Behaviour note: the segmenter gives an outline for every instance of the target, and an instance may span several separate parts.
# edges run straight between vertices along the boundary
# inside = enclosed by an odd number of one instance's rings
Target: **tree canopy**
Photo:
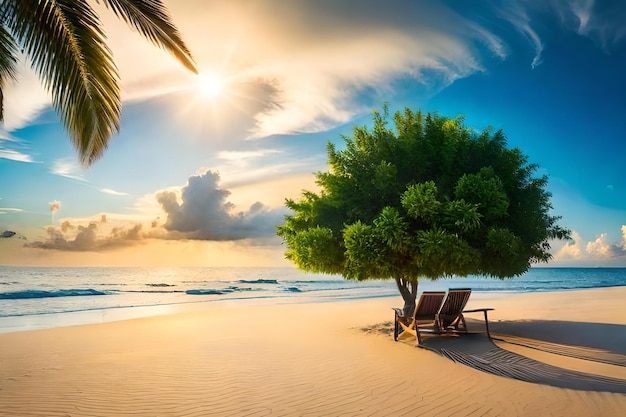
[[[488,128],[480,132],[464,126],[464,117],[450,118],[408,109],[393,115],[393,128],[389,127],[390,117],[386,106],[382,112],[373,112],[373,127],[356,126],[351,137],[344,137],[345,149],[328,142],[328,171],[315,173],[319,192],[305,191],[299,200],[286,199],[286,206],[293,211],[277,229],[287,247],[285,256],[304,271],[337,274],[349,279],[394,279],[405,301],[405,308],[414,306],[418,279],[476,275],[504,278],[517,276],[527,272],[531,264],[550,261],[550,239],[569,239],[569,231],[558,225],[559,217],[551,214],[550,192],[546,191],[547,176],[535,174],[539,167],[517,148],[508,149],[505,133]]]
[[[8,81],[16,78],[16,69],[20,51],[31,59],[33,68],[39,75],[52,98],[53,106],[67,129],[84,165],[89,166],[103,154],[112,135],[119,130],[121,107],[119,76],[99,18],[87,0],[2,0],[0,6],[0,122],[3,118],[3,90]],[[193,59],[171,18],[162,0],[102,0],[103,4],[148,40],[168,51],[188,69],[197,72]]]

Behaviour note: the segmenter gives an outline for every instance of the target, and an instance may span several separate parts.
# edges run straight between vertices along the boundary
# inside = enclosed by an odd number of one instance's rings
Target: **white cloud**
[[[621,2],[617,1],[573,0],[551,0],[549,3],[553,11],[561,17],[562,21],[567,28],[574,31],[579,34],[590,38],[597,42],[601,47],[608,51],[616,44],[622,41],[626,38],[626,27],[623,22],[626,18],[626,10]]]
[[[0,214],[17,213],[23,212],[23,210],[18,208],[4,208],[0,207]]]
[[[357,7],[349,0],[338,0],[320,5],[315,2],[295,1],[277,3],[269,0],[252,0],[243,7],[238,3],[212,0],[188,0],[169,3],[170,10],[198,63],[201,73],[225,73],[233,87],[262,82],[271,90],[252,117],[254,125],[250,127],[250,137],[258,138],[276,134],[321,131],[349,121],[354,115],[371,111],[371,105],[356,103],[355,97],[366,90],[377,106],[389,97],[389,92],[396,77],[412,77],[423,82],[425,98],[439,91],[455,80],[483,70],[478,46],[487,46],[489,53],[503,58],[506,53],[503,43],[495,34],[457,14],[438,1],[399,1],[392,7],[384,7],[376,0],[363,0]],[[198,80],[162,51],[155,48],[112,16],[104,13],[105,27],[120,70],[125,99],[144,99],[164,92],[197,88]]]
[[[111,189],[105,188],[101,188],[100,191],[104,193],[112,195],[121,196],[128,195],[128,193],[116,191]]]
[[[86,181],[84,177],[84,171],[75,159],[63,158],[54,161],[51,166],[49,170],[50,173],[61,176],[81,181]]]
[[[161,209],[157,216],[152,211],[154,206],[143,201],[140,205],[145,211],[143,215],[133,216],[124,216],[113,214],[100,214],[97,219],[63,219],[59,227],[50,226],[45,229],[46,237],[29,243],[25,247],[41,249],[67,251],[105,251],[142,244],[148,239],[173,240],[236,241],[259,245],[276,243],[275,226],[283,222],[283,217],[286,213],[286,208],[271,209],[257,201],[244,211],[237,211],[234,204],[226,200],[231,192],[219,187],[219,175],[208,170],[203,173],[191,176],[184,187],[175,187],[156,193],[156,199]],[[50,204],[50,209],[53,214],[60,208],[60,203],[55,201]]]
[[[575,231],[572,231],[572,238],[570,242],[566,242],[564,246],[555,254],[554,259],[559,261],[564,260],[571,260],[580,259],[585,249],[583,246],[583,240],[579,233]]]
[[[223,160],[232,161],[237,161],[254,159],[261,158],[267,155],[280,153],[282,151],[271,149],[266,150],[244,151],[221,151],[217,153],[216,158]]]
[[[285,209],[270,209],[258,202],[249,207],[247,211],[236,212],[233,204],[227,201],[230,191],[219,188],[220,176],[208,170],[205,174],[190,177],[186,186],[182,187],[180,194],[170,191],[164,191],[157,194],[157,199],[167,216],[164,225],[166,230],[181,238],[220,241],[229,240],[256,239],[271,238],[275,237],[275,225],[282,223]]]
[[[572,240],[566,243],[558,250],[554,256],[554,261],[560,264],[579,264],[592,265],[617,263],[623,265],[626,261],[626,225],[622,225],[621,230],[622,235],[621,241],[615,242],[611,242],[608,233],[602,233],[593,240],[586,242],[578,232],[572,230]]]
[[[0,159],[6,159],[21,162],[27,162],[29,163],[34,162],[31,157],[32,156],[17,151],[5,149],[0,148]]]
[[[603,233],[597,238],[593,241],[588,242],[586,246],[586,252],[593,257],[607,258],[611,256],[612,252],[611,249],[611,245],[607,241],[607,234]]]
[[[18,63],[18,76],[17,82],[10,83],[3,89],[4,115],[3,128],[10,132],[28,125],[34,119],[43,111],[50,106],[50,99],[38,77],[30,68],[30,64],[23,56]]]
[[[578,32],[581,34],[585,34],[588,29],[588,24],[590,20],[593,6],[594,4],[594,0],[575,0],[571,2],[571,9],[573,13],[577,18],[579,23],[578,26]]]
[[[542,54],[544,46],[538,34],[531,25],[531,20],[525,8],[518,2],[505,2],[505,6],[500,11],[503,18],[511,23],[517,31],[519,31],[531,44],[535,51],[535,55],[531,63],[531,67],[534,69],[542,63]]]

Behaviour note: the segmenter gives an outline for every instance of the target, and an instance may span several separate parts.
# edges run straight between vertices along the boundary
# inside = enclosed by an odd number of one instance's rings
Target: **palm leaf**
[[[17,56],[18,46],[12,35],[8,32],[4,26],[0,25],[0,122],[4,121],[4,97],[3,92],[7,82],[9,79],[16,80],[16,65],[18,60]]]
[[[85,0],[53,0],[45,1],[5,0],[2,4],[5,14],[5,22],[33,61],[33,65],[52,96],[53,105],[66,127],[84,165],[89,166],[102,155],[112,134],[118,131],[121,108],[118,74],[110,51],[105,42],[98,18]]]
[[[120,18],[133,27],[144,36],[156,45],[165,49],[178,59],[184,66],[193,72],[197,74],[197,68],[190,52],[183,41],[179,32],[173,22],[168,12],[166,7],[161,0],[95,0],[98,3],[102,2],[114,12],[116,16]]]

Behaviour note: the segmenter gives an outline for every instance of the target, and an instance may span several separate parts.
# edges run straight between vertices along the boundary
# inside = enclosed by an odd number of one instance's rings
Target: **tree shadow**
[[[618,393],[626,393],[626,379],[610,377],[571,370],[551,365],[499,347],[484,333],[484,322],[469,319],[467,324],[471,333],[452,335],[434,335],[425,337],[421,347],[428,349],[454,361],[486,373],[528,382],[569,389]],[[519,321],[501,321],[489,323],[491,335],[495,339],[559,355],[620,366],[626,366],[626,326],[613,324],[536,320],[521,320]],[[360,329],[367,333],[389,336],[393,335],[393,323],[385,322]]]
[[[499,321],[490,323],[491,332],[496,337],[501,336],[505,338],[511,336],[536,340],[555,344],[584,347],[597,350],[601,350],[620,355],[626,355],[626,326],[615,324],[541,320],[517,320],[513,321]]]

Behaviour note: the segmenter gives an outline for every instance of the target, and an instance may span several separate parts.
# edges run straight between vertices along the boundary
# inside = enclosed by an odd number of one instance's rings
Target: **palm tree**
[[[119,76],[112,54],[105,41],[106,37],[99,18],[87,0],[0,0],[0,123],[3,119],[3,89],[8,81],[16,78],[16,68],[20,51],[27,55],[45,87],[51,94],[53,107],[64,124],[84,166],[88,167],[103,154],[112,135],[118,132],[121,110]],[[94,0],[103,4],[142,35],[156,45],[168,51],[190,70],[197,74],[196,67],[190,52],[184,43],[165,6],[161,0]]]

